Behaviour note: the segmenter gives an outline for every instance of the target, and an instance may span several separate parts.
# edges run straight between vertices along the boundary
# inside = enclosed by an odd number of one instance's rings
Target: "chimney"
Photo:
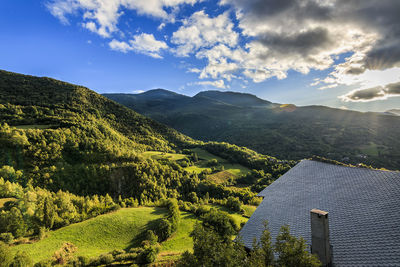
[[[329,231],[328,212],[316,209],[312,209],[310,212],[311,218],[311,234],[312,238],[311,251],[314,254],[318,256],[323,266],[332,266],[332,253],[330,244]]]

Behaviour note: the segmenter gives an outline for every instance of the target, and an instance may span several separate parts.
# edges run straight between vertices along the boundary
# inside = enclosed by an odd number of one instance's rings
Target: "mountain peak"
[[[136,95],[138,95],[152,97],[161,97],[165,98],[170,97],[184,96],[185,95],[183,95],[176,93],[175,92],[160,88],[156,88],[158,89],[152,89],[139,94]]]
[[[247,93],[236,92],[230,91],[224,91],[211,90],[205,91],[200,92],[193,97],[204,97],[209,98],[220,101],[225,103],[234,105],[238,106],[249,107],[251,106],[256,107],[262,106],[263,107],[272,105],[271,101],[264,100],[254,95]]]

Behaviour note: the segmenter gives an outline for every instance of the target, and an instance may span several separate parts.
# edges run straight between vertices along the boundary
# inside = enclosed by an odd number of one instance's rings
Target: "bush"
[[[168,237],[170,237],[172,233],[172,226],[169,220],[168,220],[164,218],[164,219],[159,220],[157,227],[155,230],[156,233],[158,237],[159,242],[165,241]]]
[[[116,256],[115,257],[115,261],[121,262],[124,261],[132,261],[137,260],[135,259],[139,256],[138,255],[137,253],[126,253],[124,254],[120,254]]]
[[[51,267],[52,265],[52,261],[50,260],[43,260],[39,262],[34,264],[34,267]],[[76,266],[85,266],[83,265],[71,265],[75,267]]]
[[[114,258],[112,254],[103,254],[99,256],[99,260],[100,264],[104,264],[106,265],[112,263],[114,260]]]
[[[233,211],[237,212],[241,211],[241,206],[242,204],[238,197],[236,198],[232,196],[230,196],[227,198],[226,207],[229,209]]]
[[[33,265],[31,258],[24,252],[18,251],[16,255],[15,255],[13,260],[9,266],[10,267],[29,267]]]
[[[230,239],[232,235],[236,234],[238,229],[236,224],[232,217],[230,217],[228,213],[220,211],[216,209],[211,209],[210,211],[206,213],[202,216],[203,220],[203,226],[213,229],[216,232],[224,239],[226,240]]]
[[[158,247],[154,246],[153,246],[146,249],[139,255],[138,259],[137,259],[139,264],[148,264],[153,262],[156,260],[159,249]]]
[[[152,245],[156,244],[158,240],[158,236],[151,230],[147,230],[146,234],[146,238],[145,236],[146,240],[150,241],[149,242],[151,246]]]
[[[199,201],[199,199],[196,193],[194,192],[192,192],[188,194],[188,200],[192,203],[197,204]]]
[[[53,257],[54,263],[62,265],[67,263],[73,258],[73,254],[77,251],[77,247],[73,244],[67,242],[63,244],[59,250],[54,253]]]
[[[14,238],[15,237],[11,234],[13,233],[2,233],[0,236],[0,240],[7,244],[11,244],[13,242]]]
[[[209,167],[214,167],[218,166],[218,163],[217,159],[212,159],[208,161],[207,160],[206,166]]]

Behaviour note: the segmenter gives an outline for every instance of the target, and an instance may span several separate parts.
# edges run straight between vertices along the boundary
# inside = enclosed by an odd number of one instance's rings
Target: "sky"
[[[99,93],[139,93],[150,89],[161,88],[192,96],[202,90],[216,90],[252,93],[264,99],[278,103],[292,103],[298,105],[324,105],[338,108],[365,111],[383,111],[400,107],[400,1],[395,0],[206,0],[0,0],[0,69],[38,76],[46,76],[85,86]]]

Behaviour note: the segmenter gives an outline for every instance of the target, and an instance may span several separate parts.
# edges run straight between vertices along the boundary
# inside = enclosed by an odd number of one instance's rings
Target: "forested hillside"
[[[400,117],[378,113],[363,113],[354,111],[335,109],[322,106],[312,106],[298,107],[288,104],[281,105],[260,99],[253,95],[230,92],[206,91],[191,97],[176,94],[165,90],[158,89],[139,94],[105,94],[105,96],[118,102],[140,113],[166,124],[191,137],[205,141],[223,141],[250,148],[262,153],[278,157],[297,160],[315,155],[329,158],[353,164],[362,163],[376,167],[384,167],[390,169],[400,169]]]
[[[157,242],[167,242],[161,250],[172,249],[175,259],[192,244],[189,235],[192,230],[195,219],[191,217],[179,224],[178,202],[164,199],[179,199],[179,208],[199,216],[214,212],[223,220],[231,221],[232,235],[238,231],[240,225],[226,214],[213,211],[211,207],[231,211],[242,218],[240,214],[250,215],[260,200],[255,195],[294,165],[295,161],[282,161],[272,157],[259,154],[251,150],[226,143],[196,141],[164,125],[143,116],[86,88],[47,78],[42,78],[0,71],[0,260],[31,266],[30,262],[45,259],[44,265],[74,262],[80,266],[95,266],[112,262],[148,263],[155,261],[159,250]],[[98,246],[90,241],[84,242],[74,234],[64,235],[76,227],[65,227],[126,207],[150,206],[166,207],[169,211],[164,217],[145,213],[152,220],[140,222],[143,227],[132,236],[137,242],[117,252],[113,252],[121,243],[103,244],[102,251],[112,251],[97,257],[94,253]],[[78,249],[70,240],[76,241],[84,249],[79,255],[95,257],[91,259],[69,257]],[[99,219],[90,224],[95,231],[110,228]],[[40,257],[40,244],[49,248],[47,255],[54,254],[52,258]],[[2,242],[12,245],[17,253],[13,259]],[[129,210],[135,220],[144,209],[138,208]],[[113,238],[114,233],[107,236],[99,235],[97,239]],[[176,231],[176,240],[165,241]],[[54,239],[45,239],[49,230]],[[70,241],[62,244],[53,240]],[[37,246],[29,245],[39,241]],[[165,213],[161,207],[161,214]]]

